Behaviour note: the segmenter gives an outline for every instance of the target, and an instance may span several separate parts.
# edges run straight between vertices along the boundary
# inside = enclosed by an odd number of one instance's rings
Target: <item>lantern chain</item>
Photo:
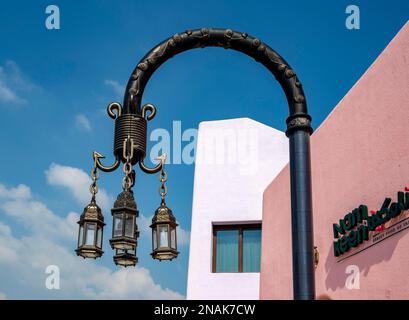
[[[96,193],[98,193],[99,188],[97,184],[97,179],[98,181],[99,177],[98,169],[95,163],[94,164],[93,168],[91,171],[91,176],[92,182],[89,188],[90,192],[92,195],[92,200],[95,201],[95,197]]]
[[[161,197],[163,205],[165,202],[165,197],[167,193],[167,187],[165,184],[165,183],[167,180],[167,174],[164,169],[166,160],[166,154],[164,154],[157,158],[156,159],[160,160],[162,165],[159,177],[159,181],[161,182],[161,185],[159,189],[159,193]]]
[[[134,148],[133,141],[128,134],[128,136],[126,140],[125,138],[124,144],[123,155],[126,160],[123,166],[123,172],[125,173],[125,177],[123,179],[123,190],[127,191],[131,191],[130,190],[134,184],[134,176],[135,172],[132,165],[131,160],[133,156],[133,150]]]

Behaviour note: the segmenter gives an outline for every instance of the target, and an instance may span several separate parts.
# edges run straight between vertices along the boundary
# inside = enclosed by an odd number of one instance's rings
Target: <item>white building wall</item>
[[[199,126],[196,155],[190,248],[188,274],[187,299],[259,299],[259,273],[212,273],[212,224],[227,223],[260,222],[262,218],[262,201],[263,193],[266,187],[289,161],[288,140],[284,133],[250,119],[246,118],[227,120],[203,122]]]

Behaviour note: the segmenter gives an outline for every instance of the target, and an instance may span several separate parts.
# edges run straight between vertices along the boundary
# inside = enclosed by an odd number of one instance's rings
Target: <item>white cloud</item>
[[[3,79],[0,79],[0,101],[5,102],[10,102],[21,103],[25,102],[25,100],[17,96],[17,94],[10,88],[8,86]],[[0,71],[1,73],[1,68]]]
[[[89,119],[83,114],[77,114],[75,118],[75,123],[77,127],[78,128],[84,131],[90,132],[92,129]]]
[[[76,230],[73,225],[78,218],[77,214],[71,212],[64,218],[60,217],[52,212],[46,205],[33,198],[29,187],[21,185],[16,188],[7,188],[0,184],[0,210],[5,212],[13,221],[22,228],[24,236],[18,237],[13,234],[12,227],[0,221],[0,283],[6,287],[12,287],[23,295],[15,298],[34,298],[97,299],[182,299],[183,295],[161,286],[155,282],[147,269],[138,267],[134,268],[121,269],[113,271],[92,261],[81,259],[74,254],[73,247],[76,240]],[[60,268],[61,284],[61,290],[48,290],[45,286],[46,277],[45,270],[48,265],[55,265]],[[6,290],[6,294],[0,292],[0,298],[11,295]],[[15,196],[15,190],[20,190],[20,196]],[[56,230],[52,230],[54,226]]]
[[[140,214],[138,218],[137,219],[138,228],[140,232],[141,236],[151,236],[150,230],[151,230],[150,226],[151,224],[152,216],[150,217],[149,218],[141,214]]]
[[[7,215],[13,218],[24,227],[37,233],[41,233],[45,236],[56,237],[54,236],[63,237],[69,239],[75,234],[77,228],[76,223],[80,215],[71,212],[65,219],[57,216],[46,207],[43,203],[32,199],[30,188],[24,185],[20,185],[16,188],[7,189],[4,185],[0,184],[0,209]],[[7,233],[11,234],[10,228],[0,222],[0,233],[7,235]]]
[[[0,198],[11,199],[27,199],[31,198],[31,192],[30,188],[22,184],[21,184],[14,188],[7,189],[4,185],[0,184]]]
[[[0,300],[6,300],[7,298],[6,294],[5,294],[2,292],[0,292]]]
[[[124,94],[125,90],[125,88],[124,86],[119,84],[117,81],[111,80],[106,80],[104,81],[105,85],[106,85],[111,87],[117,96],[118,95],[120,97]]]
[[[90,177],[87,173],[80,169],[68,166],[59,165],[59,164],[52,163],[49,168],[45,173],[46,173],[47,180],[50,185],[66,187],[71,192],[74,197],[80,204],[84,206],[90,201],[91,195],[89,191],[89,187],[92,181]],[[97,195],[97,203],[104,209],[109,209],[113,201],[111,197],[110,197],[104,189],[100,189]]]
[[[116,272],[101,272],[94,275],[91,280],[97,289],[95,293],[91,293],[94,298],[105,299],[125,299],[131,297],[134,299],[181,299],[184,297],[178,293],[168,289],[164,289],[153,281],[148,270],[144,268],[129,268],[125,269],[122,269]]]
[[[3,223],[0,220],[0,235],[9,236],[11,235],[11,228],[7,225]]]
[[[16,63],[12,60],[8,60],[3,66],[0,66],[0,103],[15,104],[23,104],[28,101],[20,95],[22,94],[39,88],[38,86],[34,85],[20,69]]]
[[[3,263],[14,263],[18,260],[18,256],[16,252],[16,248],[19,246],[18,244],[13,242],[13,239],[11,229],[8,225],[5,224],[0,221],[0,265]]]

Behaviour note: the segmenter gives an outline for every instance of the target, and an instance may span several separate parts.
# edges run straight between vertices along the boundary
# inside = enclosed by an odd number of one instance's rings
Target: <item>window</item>
[[[260,272],[261,240],[261,224],[244,224],[242,225],[213,225],[213,249],[212,272]]]

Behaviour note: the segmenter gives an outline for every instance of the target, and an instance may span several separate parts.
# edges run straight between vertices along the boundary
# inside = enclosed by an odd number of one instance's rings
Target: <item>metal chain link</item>
[[[161,183],[161,186],[159,188],[159,193],[161,197],[161,198],[163,201],[167,193],[167,188],[165,184],[165,183],[167,180],[167,174],[164,170],[164,166],[162,163],[162,169],[160,174],[159,179]]]
[[[123,166],[123,171],[125,174],[122,185],[125,191],[129,191],[133,185],[133,177],[132,179],[133,171],[133,167],[131,162],[131,158],[133,154],[133,143],[132,139],[128,136],[124,143],[124,156],[126,159],[126,161]],[[130,150],[127,149],[130,148]]]
[[[123,188],[125,191],[129,191],[133,184],[132,173],[133,168],[131,163],[130,160],[130,156],[128,155],[126,159],[126,161],[123,166],[123,172],[125,173],[125,177],[123,179]]]
[[[89,188],[90,193],[91,193],[93,197],[94,199],[97,192],[98,194],[99,187],[98,189],[97,180],[99,179],[99,175],[98,170],[96,165],[94,164],[92,171],[91,169],[91,174],[92,182]]]
[[[167,174],[164,170],[166,159],[166,154],[164,154],[159,157],[155,159],[160,160],[162,165],[159,177],[159,181],[161,182],[161,186],[159,188],[159,193],[161,197],[163,204],[165,201],[165,197],[167,193],[167,188],[165,184],[165,183],[167,180]]]

